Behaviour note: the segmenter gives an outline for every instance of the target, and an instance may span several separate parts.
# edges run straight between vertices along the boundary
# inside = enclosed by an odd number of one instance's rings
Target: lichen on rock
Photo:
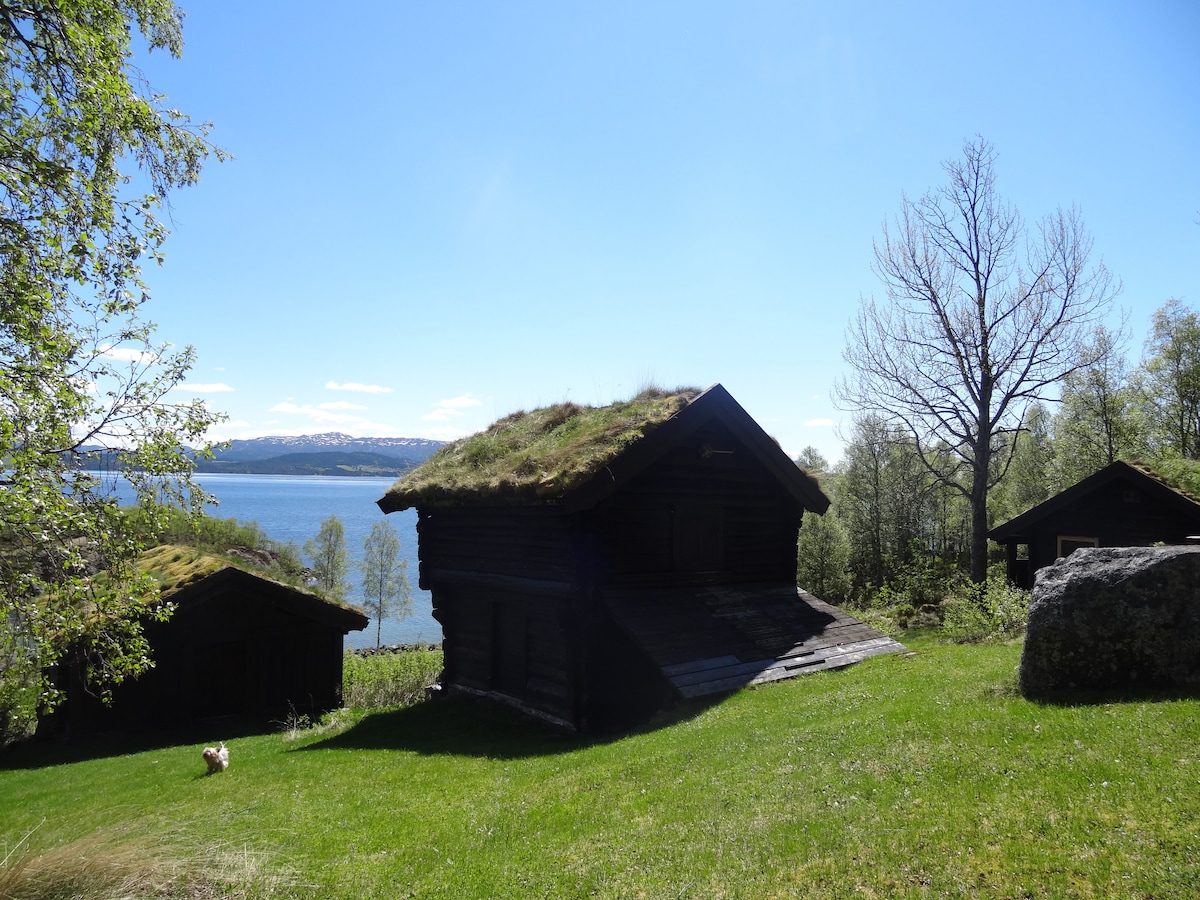
[[[1047,697],[1072,692],[1200,684],[1200,547],[1083,548],[1039,571],[1035,582],[1020,669],[1020,688],[1027,697]]]

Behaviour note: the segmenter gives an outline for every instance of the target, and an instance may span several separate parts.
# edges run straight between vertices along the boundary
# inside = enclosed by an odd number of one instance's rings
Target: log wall
[[[683,584],[795,580],[796,542],[801,512],[743,446],[724,427],[712,426],[693,435],[585,516],[585,528],[594,548],[593,579],[601,587],[669,586]]]

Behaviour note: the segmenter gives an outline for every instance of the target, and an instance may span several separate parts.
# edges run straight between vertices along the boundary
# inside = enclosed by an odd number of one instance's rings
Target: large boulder
[[[1200,547],[1083,548],[1037,572],[1020,669],[1020,689],[1027,696],[1054,696],[1071,692],[1200,684]]]

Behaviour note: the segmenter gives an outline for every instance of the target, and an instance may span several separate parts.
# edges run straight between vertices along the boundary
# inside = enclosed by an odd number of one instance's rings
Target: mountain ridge
[[[293,454],[345,452],[354,453],[372,453],[417,462],[423,461],[446,442],[425,439],[400,437],[379,437],[357,438],[338,432],[327,433],[294,436],[282,435],[230,440],[227,446],[214,452],[214,460],[245,462]]]
[[[316,476],[399,477],[423,462],[446,442],[427,439],[395,437],[373,438],[355,438],[339,432],[330,432],[314,435],[288,436],[284,435],[232,440],[214,451],[211,459],[195,459],[196,473]],[[114,451],[96,447],[84,447],[79,463],[82,468],[106,470],[114,468]]]

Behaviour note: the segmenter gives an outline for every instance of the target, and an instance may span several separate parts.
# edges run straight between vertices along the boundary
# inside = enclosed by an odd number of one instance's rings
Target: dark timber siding
[[[419,553],[421,585],[427,588],[427,582],[438,579],[436,573],[467,572],[521,578],[569,582],[575,574],[572,546],[572,525],[570,519],[554,507],[474,507],[420,510],[418,518]]]
[[[1144,491],[1123,481],[1116,481],[1098,489],[1069,508],[1048,516],[1039,525],[1031,540],[1030,557],[1035,569],[1053,562],[1058,556],[1058,540],[1060,536],[1096,538],[1100,547],[1135,546],[1148,546],[1159,542],[1182,543],[1196,524],[1191,518],[1147,497]]]
[[[1194,498],[1172,489],[1150,471],[1119,461],[1112,464],[989,532],[989,538],[1005,544],[1009,579],[1023,587],[1032,588],[1035,572],[1079,546],[1117,547],[1191,543],[1189,537],[1200,534],[1200,505]],[[1021,554],[1022,544],[1028,548],[1027,558]]]
[[[141,676],[117,686],[111,708],[102,706],[84,691],[76,673],[70,673],[65,683],[69,698],[62,713],[44,723],[47,730],[87,731],[129,727],[162,726],[229,716],[246,716],[264,722],[299,714],[317,717],[341,704],[343,637],[349,631],[366,627],[366,616],[288,587],[230,567],[214,573],[170,595],[178,610],[165,622],[148,622],[144,628],[156,665]]]
[[[594,579],[600,587],[626,587],[724,582],[795,581],[796,537],[801,512],[728,430],[715,425],[698,432],[629,482],[622,491],[603,501],[585,517],[585,528],[596,548]]]
[[[540,484],[554,493],[553,502],[523,482],[504,495],[473,484],[468,472],[459,488],[448,481],[427,506],[401,482],[379,502],[385,512],[417,507],[421,587],[431,591],[435,618],[443,625],[444,683],[456,689],[486,695],[578,729],[605,729],[643,720],[686,695],[647,646],[677,645],[691,671],[727,670],[733,631],[747,623],[754,634],[777,627],[790,654],[797,640],[817,639],[784,612],[804,606],[795,589],[797,535],[804,509],[824,513],[830,502],[817,486],[718,384],[638,439],[611,451],[602,467],[577,483],[557,488],[553,476]],[[750,637],[754,658],[737,662],[756,671],[775,660]],[[737,595],[736,610],[709,597],[716,586],[726,586]],[[641,626],[666,605],[676,614],[654,631]]]

